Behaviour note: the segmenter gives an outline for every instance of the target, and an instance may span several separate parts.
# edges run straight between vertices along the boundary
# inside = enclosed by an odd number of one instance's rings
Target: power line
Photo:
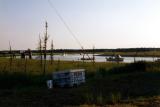
[[[84,49],[82,45],[76,36],[73,32],[65,21],[64,19],[58,11],[50,0],[48,0],[48,2],[51,7],[52,8],[53,8],[57,15],[60,19],[66,28],[76,41],[80,46],[83,50]]]
[[[76,36],[73,32],[65,21],[64,19],[58,11],[50,0],[48,0],[48,2],[51,7],[52,8],[53,8],[55,12],[62,22],[66,28],[76,41],[80,46],[83,51],[84,51],[84,47],[82,45]],[[89,57],[87,58],[90,58],[88,54],[85,54]],[[84,53],[85,53],[86,52],[84,52]]]

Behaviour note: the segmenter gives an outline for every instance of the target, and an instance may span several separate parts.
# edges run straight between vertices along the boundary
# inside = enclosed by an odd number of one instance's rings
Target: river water
[[[56,55],[52,56],[54,57],[54,60],[58,60],[69,61],[83,61],[79,59],[83,58],[82,57],[82,55],[78,54],[66,54],[64,55]],[[135,61],[153,61],[157,60],[157,58],[159,59],[160,57],[156,57],[152,58],[154,57],[135,57]],[[106,57],[104,56],[99,56],[95,55],[95,62],[106,62]],[[134,62],[134,57],[124,57],[123,56],[124,60],[123,62],[128,63]],[[37,56],[33,56],[33,59],[41,59]],[[47,55],[47,60],[50,60],[50,55]],[[91,57],[92,57],[92,54],[87,54]],[[87,58],[88,58],[88,56],[84,56]],[[109,57],[108,55],[107,57]]]

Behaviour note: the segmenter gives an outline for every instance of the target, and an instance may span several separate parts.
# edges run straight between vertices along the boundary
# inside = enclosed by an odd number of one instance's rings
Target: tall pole
[[[46,50],[47,46],[48,34],[47,32],[48,27],[48,23],[46,21],[45,25],[45,29],[46,31],[45,31],[44,44],[44,59],[46,59]]]
[[[48,24],[46,20],[45,25],[45,30],[44,43],[44,70],[43,74],[45,75],[46,69],[46,53],[47,45],[48,35],[47,30],[48,32]]]

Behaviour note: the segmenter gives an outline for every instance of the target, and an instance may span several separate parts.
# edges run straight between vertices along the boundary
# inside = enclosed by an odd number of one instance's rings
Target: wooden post
[[[10,59],[9,62],[10,62],[9,64],[10,68],[10,72],[12,69],[12,60],[13,62],[12,55],[12,48],[10,42],[9,43],[10,53],[9,51],[10,55]]]
[[[95,58],[94,51],[95,47],[93,45],[93,59],[92,57],[93,61],[93,66],[95,62]]]
[[[25,70],[24,70],[26,74],[27,70],[27,58],[25,58]]]
[[[53,50],[54,48],[53,41],[52,39],[51,46],[51,64],[53,64],[53,59],[54,61],[53,54]]]

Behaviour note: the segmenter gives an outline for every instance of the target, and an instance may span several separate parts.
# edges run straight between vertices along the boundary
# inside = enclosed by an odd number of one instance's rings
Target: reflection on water
[[[58,60],[71,61],[83,61],[81,60],[82,56],[83,55],[77,54],[68,54],[64,55],[56,55],[52,56],[54,57],[54,60]],[[160,57],[153,57],[155,58],[151,57],[135,57],[135,61],[154,61],[158,58]],[[104,56],[96,56],[95,54],[95,62],[106,62],[106,57]],[[124,59],[123,63],[124,62],[129,63],[134,62],[134,57],[123,57]],[[33,56],[33,59],[41,59],[37,56]],[[48,60],[50,60],[50,56],[48,54],[47,59]],[[92,57],[92,54],[87,54],[91,57]],[[87,57],[86,55],[85,57]],[[107,57],[109,57],[108,55]]]

